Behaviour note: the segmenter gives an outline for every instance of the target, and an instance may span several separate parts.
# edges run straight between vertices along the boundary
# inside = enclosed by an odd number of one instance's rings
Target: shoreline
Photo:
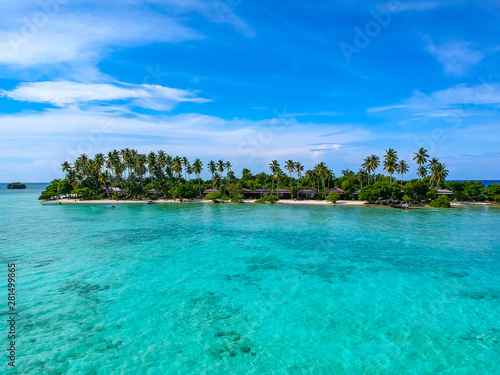
[[[335,204],[322,200],[323,201],[315,200],[280,200],[274,203],[280,205],[294,205],[315,206],[319,205],[342,206],[386,206],[371,204],[369,202],[350,200],[338,200]],[[64,204],[85,204],[89,205],[110,204],[117,205],[126,204],[148,204],[148,200],[114,200],[110,199],[96,200],[79,200],[65,198],[49,201],[41,201],[41,203],[48,203],[55,204],[59,203]],[[212,204],[215,203],[209,200],[199,199],[184,200],[184,201],[168,199],[160,199],[153,201],[155,204],[184,203],[182,204],[199,203]],[[480,206],[492,206],[497,205],[492,202],[451,202],[451,207]],[[246,199],[239,204],[255,204],[255,199]],[[424,205],[415,205],[415,207],[427,207],[428,203]],[[225,203],[217,203],[220,204],[231,204],[231,202],[227,202]]]

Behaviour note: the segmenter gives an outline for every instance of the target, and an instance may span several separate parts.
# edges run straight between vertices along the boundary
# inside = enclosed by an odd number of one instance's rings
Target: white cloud
[[[265,170],[270,160],[275,159],[283,160],[292,158],[310,166],[317,161],[311,145],[318,144],[327,151],[337,150],[334,158],[329,152],[323,158],[333,166],[343,166],[341,149],[355,142],[364,142],[372,138],[372,134],[357,125],[348,125],[299,123],[295,120],[270,119],[259,121],[240,119],[227,120],[212,116],[197,114],[143,116],[126,116],[113,112],[90,112],[75,108],[53,108],[42,112],[0,115],[0,158],[17,158],[21,148],[25,158],[33,159],[33,163],[9,168],[11,174],[2,180],[17,177],[26,181],[36,179],[45,181],[60,175],[59,166],[63,160],[72,160],[82,153],[93,154],[132,146],[141,152],[162,149],[173,155],[185,155],[190,158],[199,157],[206,161],[215,158],[232,161],[235,170],[247,167],[255,171]]]
[[[426,11],[435,9],[443,6],[452,5],[456,3],[455,1],[413,1],[399,1],[379,4],[378,9],[390,9],[396,12],[413,11]]]
[[[433,117],[466,116],[471,114],[466,111],[472,109],[485,109],[482,107],[489,107],[495,109],[500,103],[500,84],[487,82],[483,79],[484,83],[472,86],[460,85],[426,94],[416,90],[411,97],[400,104],[369,108],[366,113],[373,113],[395,111],[401,111],[410,112],[415,115]],[[462,111],[457,114],[457,110]]]
[[[97,62],[117,48],[140,46],[152,43],[173,43],[204,38],[204,34],[200,31],[184,25],[187,13],[198,13],[213,23],[226,23],[241,31],[248,36],[253,36],[253,30],[235,14],[235,8],[224,2],[225,6],[220,9],[214,5],[219,2],[207,2],[195,0],[172,0],[116,1],[112,0],[108,2],[75,0],[70,2],[66,0],[28,0],[21,2],[1,2],[0,9],[1,13],[9,17],[3,17],[0,27],[0,64],[8,66],[11,71],[18,72],[26,68],[41,67],[50,68],[54,63],[63,68],[67,64],[86,70],[95,66]],[[151,5],[157,7],[161,11],[153,11]]]
[[[443,66],[444,71],[446,75],[460,76],[465,74],[469,68],[483,60],[484,55],[481,51],[474,49],[472,43],[458,42],[450,42],[439,45],[434,44],[431,40],[428,40],[426,50],[434,56]]]
[[[141,107],[159,110],[169,110],[176,104],[182,102],[187,102],[202,103],[211,101],[212,100],[196,97],[196,93],[191,91],[172,88],[157,85],[141,84],[135,84],[81,83],[64,81],[48,82],[24,83],[20,84],[14,89],[10,91],[0,90],[0,95],[19,101],[23,101],[41,103],[49,103],[56,106],[62,107],[74,104],[85,104],[89,102],[96,101],[107,102],[119,100],[133,100],[133,104]]]

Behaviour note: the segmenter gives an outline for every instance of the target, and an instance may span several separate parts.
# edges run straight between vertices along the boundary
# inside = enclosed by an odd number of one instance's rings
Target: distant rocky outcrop
[[[26,189],[27,187],[28,186],[24,184],[19,182],[16,182],[8,184],[7,188],[10,189]]]

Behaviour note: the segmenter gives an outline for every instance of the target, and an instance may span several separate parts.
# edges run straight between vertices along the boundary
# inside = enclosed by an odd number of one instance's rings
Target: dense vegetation
[[[323,191],[336,187],[340,188],[345,192],[341,199],[356,199],[358,190],[360,200],[373,201],[383,199],[403,199],[417,201],[424,201],[436,199],[437,195],[434,189],[438,186],[455,191],[457,200],[500,200],[500,184],[494,184],[485,189],[481,182],[445,182],[448,172],[446,165],[435,158],[429,158],[426,149],[422,148],[414,153],[419,179],[404,182],[404,175],[410,170],[407,162],[398,158],[397,152],[393,149],[387,149],[382,161],[375,155],[371,155],[364,159],[358,173],[345,168],[337,178],[323,161],[315,165],[313,169],[306,170],[302,163],[288,160],[284,164],[283,169],[276,159],[269,164],[269,173],[253,174],[249,169],[243,169],[241,177],[237,178],[229,161],[209,161],[205,168],[201,159],[195,159],[192,163],[185,157],[177,156],[173,157],[162,151],[141,154],[132,149],[114,150],[105,154],[96,154],[93,159],[84,154],[77,158],[72,164],[66,161],[61,165],[66,178],[54,180],[41,195],[40,199],[50,199],[70,196],[81,199],[156,199],[160,197],[178,199],[187,199],[202,196],[202,191],[211,187],[220,191],[208,194],[205,198],[217,202],[230,201],[239,203],[243,197],[242,188],[253,190],[264,187],[271,189],[286,188],[290,190],[292,198],[296,198],[298,190],[312,188],[320,194],[314,199],[328,199],[331,203],[339,199],[335,194],[325,197]],[[209,179],[205,180],[200,177],[204,170],[211,174]],[[375,173],[381,165],[386,175]],[[260,201],[269,202],[276,198],[267,198]],[[394,174],[401,176],[399,181],[395,179]]]
[[[24,184],[19,182],[16,182],[8,184],[7,189],[25,189],[28,187]]]

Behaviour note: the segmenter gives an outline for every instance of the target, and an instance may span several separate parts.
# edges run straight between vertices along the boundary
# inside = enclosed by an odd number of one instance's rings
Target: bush
[[[116,200],[120,200],[121,196],[122,196],[120,192],[113,192],[112,196],[111,194],[111,199]]]
[[[267,195],[269,196],[264,196],[258,199],[257,199],[255,203],[262,204],[268,202],[272,204],[277,201],[279,201],[279,199],[277,196],[273,195]]]
[[[490,185],[485,189],[488,196],[490,200],[495,200],[495,196],[496,197],[500,196],[500,184],[498,183],[494,183]]]
[[[228,201],[231,199],[226,195],[222,195],[220,199],[222,201]]]
[[[494,201],[498,203],[500,203],[500,195],[495,195],[493,198]]]
[[[395,193],[393,188],[390,187],[389,183],[385,182],[378,182],[372,185],[367,186],[363,187],[363,188],[359,194],[359,200],[366,201],[372,201],[384,199],[389,199],[393,197]]]
[[[437,198],[437,199],[432,201],[429,203],[429,207],[438,208],[449,208],[451,207],[450,203],[450,199],[443,195],[442,195]]]
[[[153,194],[149,194],[151,195],[148,195],[148,199],[152,200],[156,200],[158,199],[157,195]]]
[[[314,199],[315,200],[325,200],[325,195],[321,193],[318,193]]]
[[[340,195],[336,192],[330,192],[327,198],[325,199],[329,202],[334,203],[338,201],[340,197]]]
[[[211,200],[215,203],[218,203],[222,196],[221,192],[213,191],[206,195],[204,199],[207,200]]]
[[[412,200],[412,198],[407,195],[404,195],[402,199],[403,201],[408,202]]]
[[[466,201],[468,197],[466,193],[463,191],[454,191],[454,197],[456,201]]]
[[[231,200],[232,203],[242,203],[242,201],[244,197],[243,195],[239,194],[237,195],[232,197]]]
[[[420,201],[426,199],[428,190],[429,190],[428,184],[424,182],[419,180],[416,180],[411,182],[407,183],[403,186],[404,194],[412,199],[414,199]]]

